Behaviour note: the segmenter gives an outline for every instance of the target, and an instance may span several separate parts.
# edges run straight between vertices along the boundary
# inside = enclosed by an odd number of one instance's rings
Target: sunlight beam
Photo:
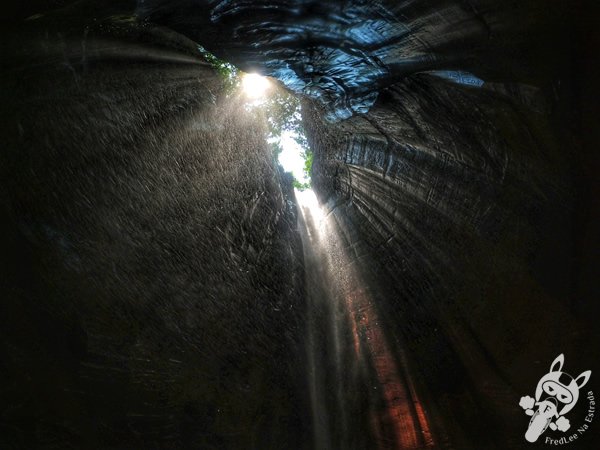
[[[306,183],[309,181],[304,171],[305,163],[305,159],[303,155],[303,149],[294,139],[295,133],[287,131],[282,134],[280,141],[283,150],[279,157],[279,161],[286,172],[291,172],[298,181],[302,183]]]
[[[253,73],[249,73],[243,75],[242,82],[242,87],[244,92],[248,97],[256,99],[264,96],[267,90],[270,86],[270,81],[265,77],[258,74]]]

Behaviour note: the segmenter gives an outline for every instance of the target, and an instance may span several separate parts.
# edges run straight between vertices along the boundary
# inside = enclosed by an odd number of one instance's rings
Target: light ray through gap
[[[264,96],[269,88],[271,84],[267,78],[257,74],[252,73],[248,73],[243,75],[242,80],[242,87],[246,95],[250,98],[256,99]]]
[[[305,159],[303,156],[303,149],[293,138],[297,135],[293,132],[289,131],[284,131],[279,141],[283,149],[283,150],[279,156],[279,161],[286,172],[291,172],[296,179],[301,183],[308,183],[309,179],[307,178],[304,170],[305,164]]]
[[[339,343],[335,348],[334,360],[340,373],[344,373],[350,385],[345,386],[347,392],[370,392],[372,396],[369,413],[375,447],[379,449],[412,450],[434,447],[428,420],[408,370],[406,356],[394,354],[382,328],[378,312],[357,268],[347,253],[348,249],[332,213],[325,215],[313,191],[309,189],[302,192],[295,191],[306,231],[304,235],[305,257],[309,252],[316,271],[322,274],[326,287],[323,292],[329,292],[324,301],[332,302],[333,320],[331,333]],[[342,413],[336,420],[341,421],[342,430],[350,432],[344,393],[339,398],[340,404],[337,410]],[[313,405],[313,411],[319,412],[325,406],[317,394],[324,389],[316,384],[321,381],[316,377],[310,381],[314,400],[321,403]],[[322,348],[322,344],[313,342],[313,349],[309,349],[309,359],[316,365],[318,358],[313,354]],[[337,326],[345,322],[350,326],[351,336],[340,332]],[[354,357],[349,360],[341,355],[348,355],[344,348],[352,348]],[[383,400],[384,408],[375,407],[378,397]],[[328,437],[327,429],[319,431],[325,432],[325,443]],[[313,341],[318,333],[311,333]]]

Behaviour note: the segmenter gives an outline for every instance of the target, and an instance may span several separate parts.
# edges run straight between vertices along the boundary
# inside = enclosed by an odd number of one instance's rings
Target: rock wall
[[[326,107],[328,119],[348,119],[353,113],[366,113],[376,100],[378,91],[410,74],[423,71],[458,70],[470,72],[487,81],[512,81],[516,78],[548,82],[554,74],[555,67],[548,63],[569,46],[571,18],[579,3],[566,3],[531,0],[512,2],[493,0],[435,0],[402,2],[394,1],[352,1],[276,0],[252,2],[243,0],[203,1],[179,0],[175,1],[147,0],[138,4],[137,13],[149,21],[167,26],[206,46],[216,54],[248,71],[255,70],[279,79],[291,90],[317,100]]]
[[[275,168],[256,118],[246,115],[235,97],[222,96],[222,83],[211,68],[198,58],[197,43],[244,68],[277,77],[291,90],[304,96],[305,127],[315,154],[313,185],[343,234],[335,246],[348,253],[365,286],[354,280],[339,292],[368,292],[378,319],[377,337],[408,368],[430,425],[434,445],[443,448],[522,448],[526,420],[515,401],[535,384],[557,353],[565,352],[569,366],[597,371],[596,292],[597,209],[593,207],[597,132],[596,122],[586,115],[583,129],[576,122],[591,103],[584,95],[595,83],[586,62],[583,86],[572,86],[571,55],[594,57],[577,45],[587,41],[573,24],[581,2],[476,0],[312,2],[307,0],[90,2],[41,0],[9,7],[18,21],[5,21],[0,42],[3,56],[1,127],[5,147],[0,160],[2,221],[1,350],[1,448],[310,448],[312,434],[305,376],[305,327],[300,250],[289,184]],[[370,436],[349,427],[332,431],[338,442],[368,444]],[[371,417],[333,408],[366,428]],[[323,378],[333,385],[338,381],[325,366]],[[377,397],[358,392],[356,404]]]
[[[290,180],[279,172],[265,141],[266,127],[259,117],[245,111],[241,98],[225,95],[220,77],[199,55],[195,44],[166,30],[153,27],[138,27],[124,17],[88,24],[77,17],[61,15],[23,23],[6,33],[2,99],[3,152],[0,161],[2,185],[2,283],[0,288],[1,396],[0,447],[4,449],[64,448],[107,449],[142,449],[292,448],[300,439],[307,422],[303,366],[301,251]]]
[[[434,429],[435,443],[452,448],[521,448],[522,418],[515,404],[524,386],[536,385],[535,371],[543,371],[560,351],[568,354],[572,364],[588,368],[597,349],[593,328],[584,310],[578,309],[578,290],[574,282],[574,197],[572,156],[577,150],[565,150],[553,128],[547,104],[536,90],[515,86],[507,90],[495,86],[471,87],[427,75],[415,75],[383,91],[371,111],[334,124],[322,119],[327,113],[314,102],[303,102],[303,116],[308,139],[314,153],[313,178],[314,188],[343,233],[352,263],[359,267],[389,340],[394,343],[397,361],[405,351],[426,411]]]

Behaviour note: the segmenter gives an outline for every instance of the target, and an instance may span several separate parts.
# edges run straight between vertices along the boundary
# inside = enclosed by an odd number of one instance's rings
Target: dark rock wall
[[[223,96],[221,83],[211,68],[199,60],[195,45],[170,28],[245,69],[278,77],[290,89],[305,96],[304,113],[308,137],[315,153],[314,182],[316,191],[335,217],[348,251],[374,301],[385,337],[395,355],[406,355],[437,446],[444,448],[521,448],[526,418],[517,405],[558,353],[565,352],[569,367],[597,370],[596,295],[597,209],[593,210],[597,127],[588,112],[592,64],[569,60],[596,55],[578,46],[588,39],[573,23],[581,2],[461,0],[411,1],[160,1],[81,2],[42,0],[8,8],[19,21],[5,20],[3,29],[1,198],[2,231],[0,448],[302,448],[312,443],[305,376],[301,257],[289,184],[282,180],[265,148],[264,132],[233,97]],[[569,67],[585,67],[578,87]]]
[[[115,18],[89,25],[61,15],[24,23],[6,33],[2,98],[3,150],[0,161],[2,185],[2,279],[0,291],[1,406],[0,449],[68,448],[135,449],[299,448],[306,418],[303,378],[301,250],[292,203],[291,182],[279,172],[266,145],[264,123],[242,107],[240,98],[223,94],[221,78],[199,56],[195,44],[163,29],[136,26],[127,18]]]
[[[551,79],[547,64],[542,67],[539,62],[552,60],[569,44],[569,18],[579,2],[562,3],[538,0],[512,1],[481,0],[375,1],[350,1],[278,0],[260,1],[232,0],[217,1],[163,0],[147,0],[139,4],[137,11],[140,17],[168,26],[199,42],[226,60],[232,61],[246,70],[252,69],[277,78],[293,91],[319,100],[327,109],[327,117],[333,119],[347,118],[353,114],[366,112],[376,99],[378,90],[392,84],[411,73],[434,70],[465,70],[487,80]]]
[[[520,398],[522,388],[536,383],[532,373],[545,368],[560,348],[576,366],[592,366],[598,347],[593,326],[585,311],[592,310],[593,299],[586,298],[587,310],[578,309],[580,291],[575,284],[575,201],[573,155],[579,150],[562,147],[546,102],[531,88],[492,89],[461,86],[429,75],[415,75],[381,92],[375,106],[367,113],[334,124],[322,120],[327,113],[310,101],[303,104],[304,123],[314,153],[313,186],[344,233],[351,258],[365,277],[389,340],[395,343],[398,356],[406,351],[435,434],[436,444],[453,448],[520,448],[523,424],[514,399]]]

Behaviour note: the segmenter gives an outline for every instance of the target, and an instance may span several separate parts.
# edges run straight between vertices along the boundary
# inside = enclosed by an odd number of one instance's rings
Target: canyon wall
[[[88,27],[61,17],[19,25],[5,44],[2,101],[3,150],[0,162],[2,185],[2,272],[0,326],[2,357],[2,412],[0,448],[150,449],[155,448],[292,448],[308,426],[303,377],[303,285],[301,251],[290,179],[279,170],[267,145],[265,123],[244,108],[242,98],[225,93],[220,75],[202,59],[193,43],[166,30],[113,20]]]
[[[377,318],[377,339],[408,369],[433,437],[414,440],[444,448],[522,448],[527,419],[518,405],[559,353],[565,353],[568,369],[597,371],[597,207],[597,126],[593,119],[591,62],[596,53],[584,50],[585,35],[577,27],[582,2],[459,0],[413,1],[160,1],[76,2],[47,0],[12,6],[3,27],[1,203],[2,211],[1,396],[0,446],[8,448],[257,448],[311,448],[313,431],[306,376],[306,312],[303,262],[289,177],[278,170],[266,145],[262,119],[247,112],[239,98],[223,90],[223,80],[199,55],[197,44],[246,70],[273,76],[303,99],[304,124],[314,153],[313,185],[339,233],[335,248],[344,250],[358,275],[348,283],[353,291],[368,292]],[[370,419],[359,414],[356,422],[368,428]],[[362,434],[356,446],[372,441]],[[350,335],[352,320],[341,326]],[[337,377],[324,375],[335,386]]]
[[[581,306],[573,280],[573,168],[552,127],[547,104],[537,90],[522,85],[500,90],[497,85],[472,87],[424,74],[412,76],[382,91],[370,112],[335,123],[324,121],[325,112],[316,102],[303,102],[304,121],[309,142],[314,152],[313,187],[343,233],[352,265],[359,267],[389,341],[395,343],[396,361],[406,357],[439,441],[456,448],[521,448],[517,439],[523,425],[514,400],[520,398],[522,386],[535,385],[535,372],[543,369],[562,351],[576,364],[590,366],[596,348],[591,323]]]

